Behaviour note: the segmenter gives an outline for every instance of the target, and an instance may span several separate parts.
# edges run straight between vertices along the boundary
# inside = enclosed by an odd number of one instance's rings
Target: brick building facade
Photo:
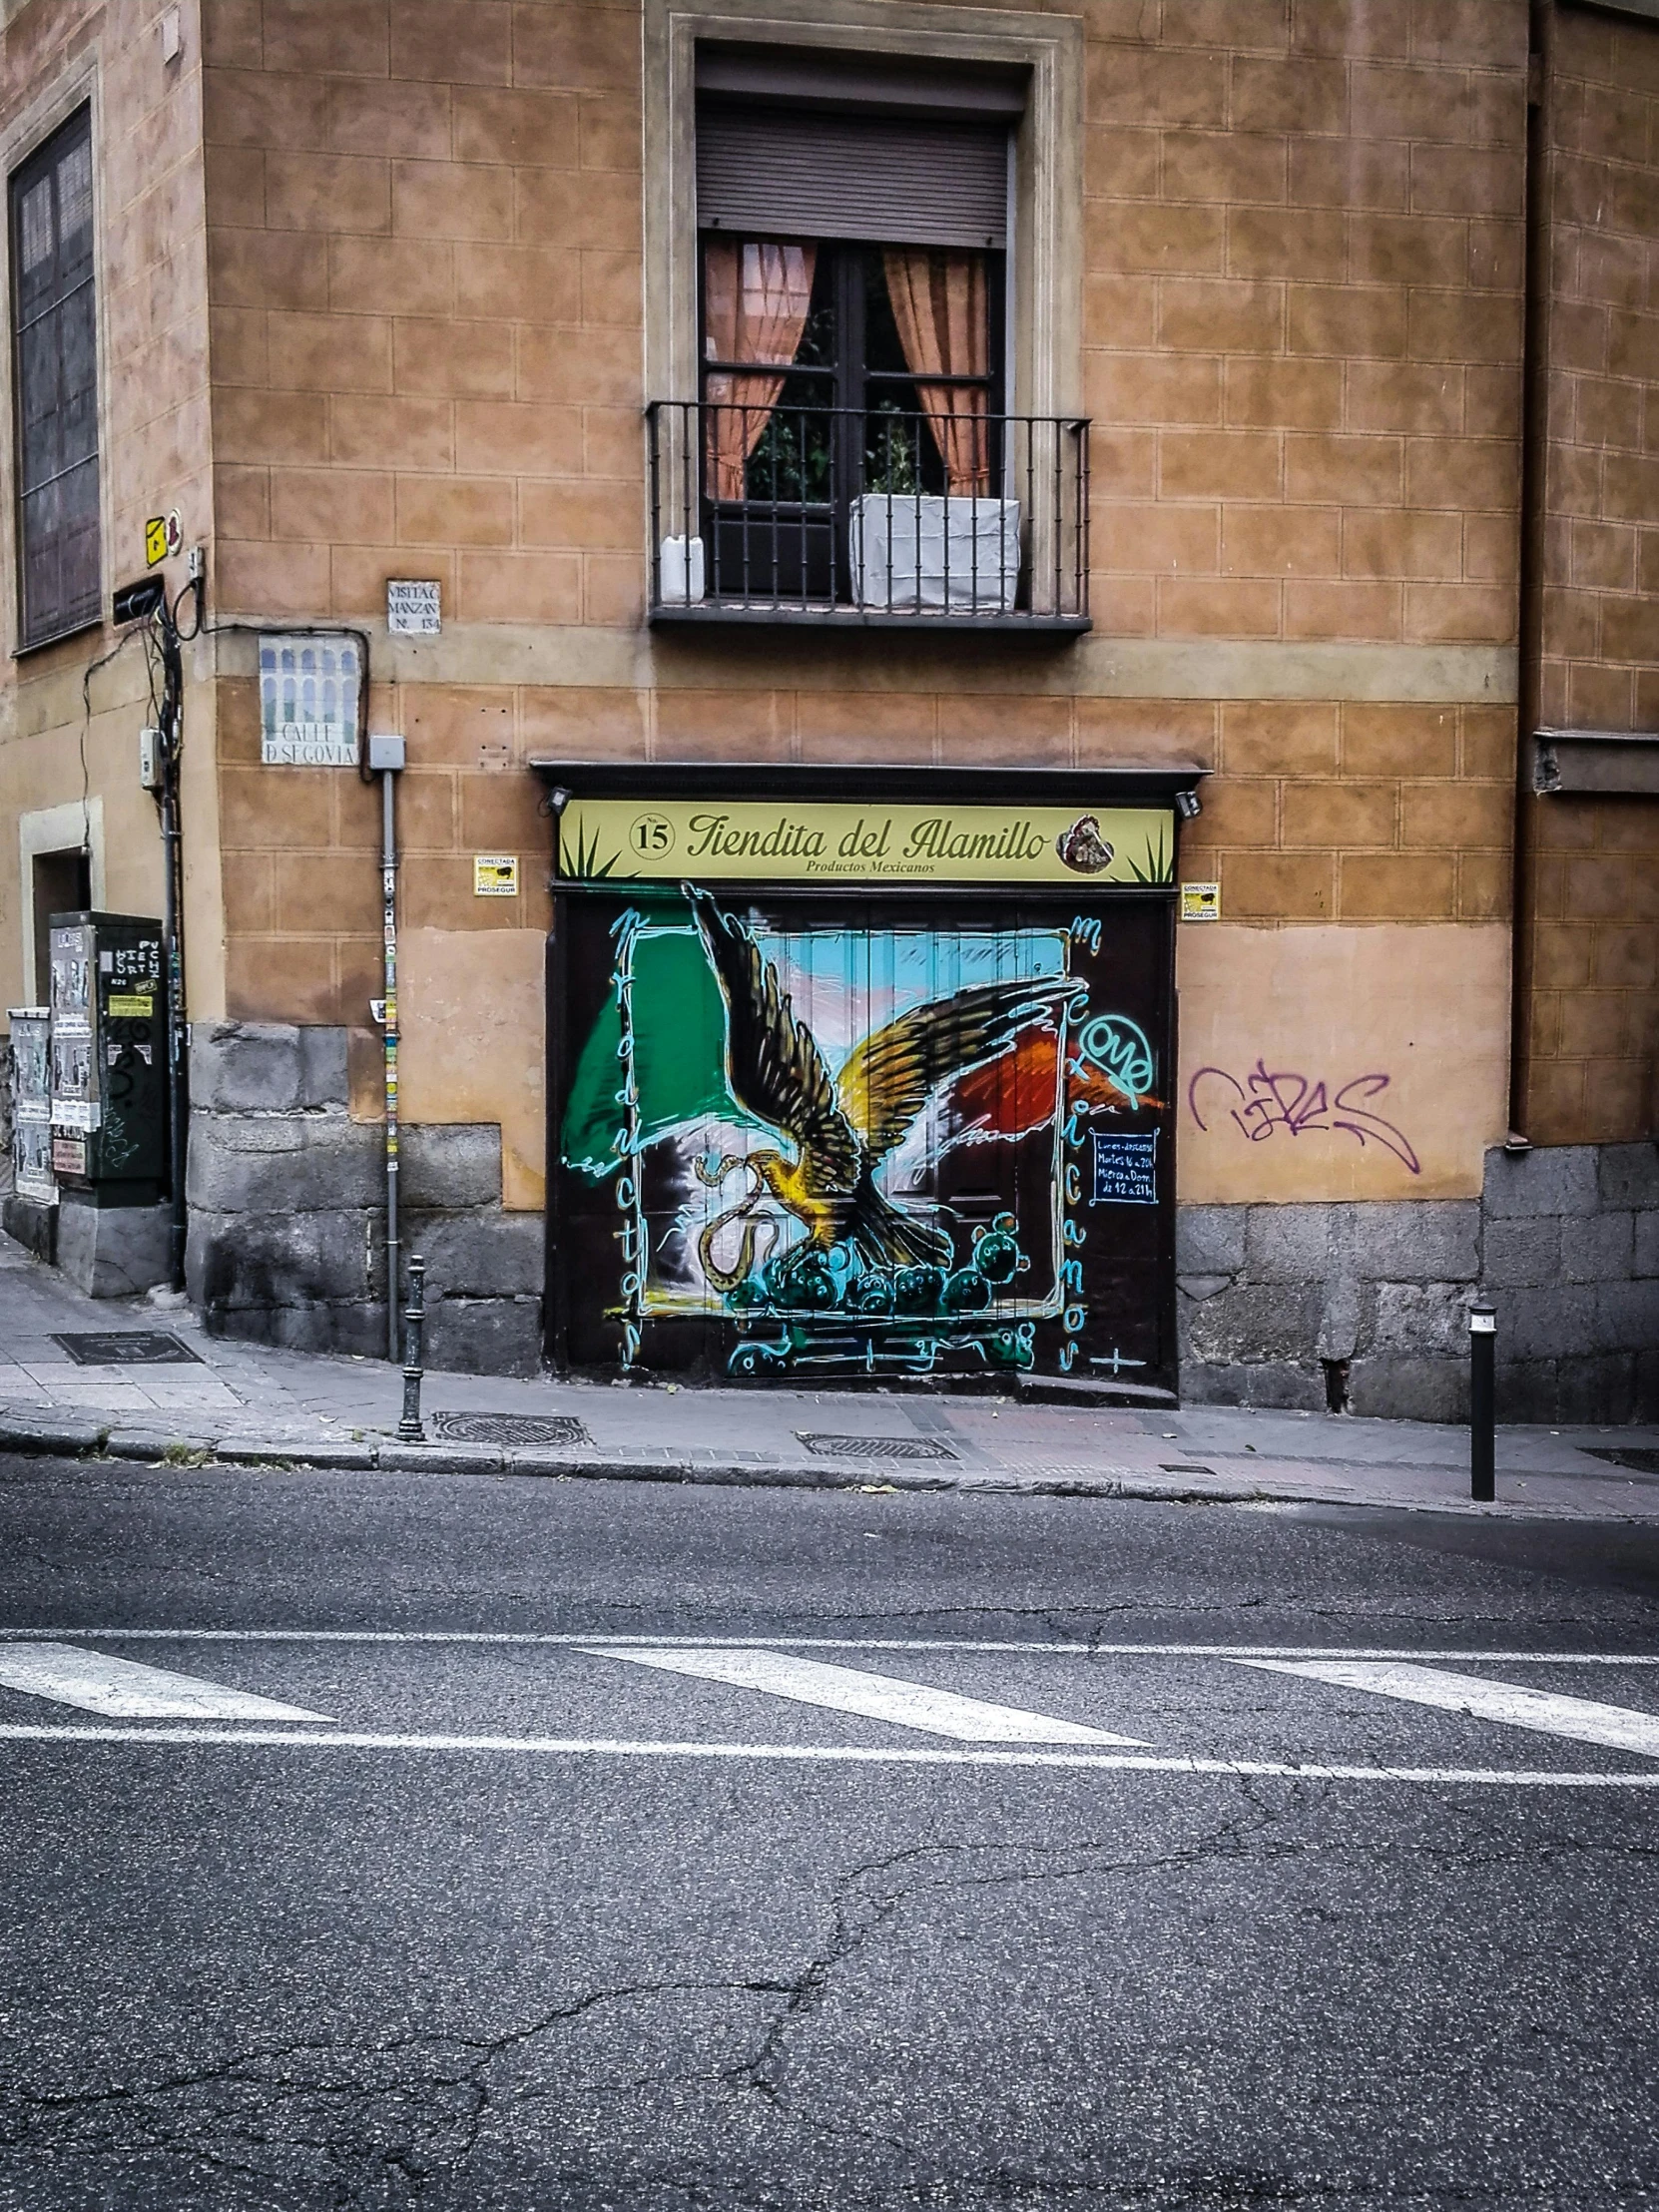
[[[226,1332],[367,1352],[385,1338],[380,795],[349,769],[272,766],[262,748],[261,636],[359,632],[367,658],[366,726],[407,741],[397,793],[403,1197],[435,1289],[438,1362],[524,1370],[543,1356],[549,1170],[550,798],[563,772],[704,770],[714,789],[856,793],[881,770],[1029,772],[1033,793],[1197,792],[1175,874],[1220,885],[1220,919],[1174,925],[1180,1056],[1154,1077],[1175,1159],[1174,1276],[1186,1396],[1449,1416],[1461,1401],[1467,1299],[1482,1286],[1498,1301],[1506,1408],[1517,1417],[1655,1417],[1659,1387],[1659,660],[1649,618],[1659,561],[1659,9],[1642,0],[1089,0],[1074,12],[868,0],[574,5],[562,0],[5,0],[4,153],[12,177],[84,110],[93,150],[103,620],[33,644],[15,592],[0,712],[0,787],[19,858],[0,870],[0,956],[33,999],[40,855],[86,846],[93,905],[159,912],[164,865],[135,751],[152,697],[145,646],[115,647],[109,593],[145,570],[144,522],[178,509],[182,545],[157,566],[175,595],[205,549],[207,625],[185,648],[182,792],[191,1071],[190,1291]],[[1007,236],[987,252],[993,320],[972,367],[1009,444],[1086,420],[1086,468],[1025,495],[1020,573],[996,622],[945,610],[859,622],[842,587],[797,579],[729,590],[721,546],[762,542],[667,507],[644,410],[711,404],[710,118],[756,109],[833,153],[832,121],[943,133],[994,108],[1011,143]],[[388,632],[387,581],[440,586],[437,635]],[[1090,626],[1040,584],[1046,544],[1081,568]],[[810,379],[830,247],[783,362]],[[714,574],[675,603],[667,552],[694,535]],[[476,858],[519,856],[517,896],[475,895]],[[772,469],[794,406],[805,452],[813,387],[774,406]],[[16,569],[25,491],[15,451],[5,529]]]

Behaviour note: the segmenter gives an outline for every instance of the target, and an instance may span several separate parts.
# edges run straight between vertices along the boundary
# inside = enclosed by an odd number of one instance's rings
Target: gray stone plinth
[[[1467,1417],[1467,1306],[1478,1290],[1492,1300],[1497,1312],[1500,1419],[1615,1422],[1659,1418],[1659,1148],[1651,1143],[1488,1152],[1482,1200],[1218,1206],[1184,1209],[1177,1236],[1182,1394],[1188,1401],[1296,1405],[1322,1402],[1325,1368],[1356,1414],[1442,1420]]]
[[[537,1374],[541,1365],[542,1325],[541,1299],[534,1297],[442,1297],[429,1305],[425,1333],[425,1363],[432,1370],[463,1373],[526,1376]]]
[[[22,1197],[13,1192],[7,1195],[0,1209],[0,1224],[8,1236],[40,1260],[50,1263],[56,1260],[57,1206]]]
[[[347,1095],[346,1032],[342,1027],[229,1022],[192,1024],[190,1085],[193,1107],[206,1112],[276,1114],[319,1109],[344,1102]]]
[[[198,1025],[193,1045],[193,1104],[188,1191],[192,1208],[186,1273],[190,1296],[213,1333],[293,1349],[382,1355],[386,1339],[386,1181],[382,1125],[353,1121],[348,1110],[346,1033],[342,1028],[226,1022]],[[420,1254],[427,1263],[427,1364],[435,1369],[522,1375],[537,1371],[541,1355],[542,1217],[503,1209],[500,1130],[494,1124],[404,1125],[399,1178],[402,1255]]]
[[[168,1205],[106,1209],[84,1202],[77,1193],[64,1191],[58,1208],[57,1265],[81,1292],[95,1299],[139,1295],[168,1281],[171,1211]]]

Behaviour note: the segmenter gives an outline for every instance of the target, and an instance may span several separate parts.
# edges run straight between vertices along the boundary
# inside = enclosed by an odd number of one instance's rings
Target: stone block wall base
[[[348,1113],[345,1031],[228,1022],[197,1025],[193,1039],[187,1288],[210,1333],[289,1349],[384,1358],[387,1344],[383,1137],[379,1126],[354,1122]],[[402,1257],[418,1253],[427,1261],[426,1364],[434,1370],[530,1375],[541,1358],[542,1217],[503,1210],[500,1131],[495,1125],[412,1126],[403,1130],[400,1184]]]
[[[83,1294],[96,1299],[136,1296],[167,1282],[169,1276],[171,1209],[168,1204],[110,1209],[81,1202],[74,1192],[64,1192],[58,1206],[57,1266]]]
[[[49,1264],[56,1261],[57,1206],[21,1197],[14,1192],[6,1196],[0,1208],[0,1224],[7,1235],[37,1258]]]
[[[1377,1417],[1462,1422],[1468,1415],[1467,1310],[1477,1293],[1490,1298],[1498,1314],[1497,1417],[1514,1423],[1659,1421],[1659,1144],[1490,1151],[1480,1200],[1184,1208],[1177,1222],[1183,1400],[1309,1410],[1331,1407]]]

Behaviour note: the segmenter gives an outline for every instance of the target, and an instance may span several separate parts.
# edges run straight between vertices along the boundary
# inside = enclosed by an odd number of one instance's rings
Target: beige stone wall
[[[1508,1050],[1509,931],[1503,926],[1388,924],[1264,930],[1225,923],[1180,932],[1180,1066],[1176,1097],[1179,1197],[1187,1203],[1478,1198],[1482,1187],[1485,1150],[1503,1140]]]
[[[1547,290],[1543,304],[1543,462],[1537,534],[1543,576],[1530,691],[1544,727],[1659,730],[1659,639],[1653,619],[1659,572],[1659,307],[1652,283],[1659,219],[1659,26],[1565,8],[1555,11],[1546,94]],[[1516,949],[1522,982],[1517,1069],[1521,1126],[1537,1142],[1628,1141],[1659,1130],[1659,800],[1526,798],[1521,813],[1526,910]]]
[[[515,1084],[539,1080],[541,1039],[524,936],[544,928],[548,828],[523,762],[536,755],[693,760],[1082,764],[1185,757],[1215,770],[1187,843],[1188,873],[1221,876],[1229,917],[1259,926],[1490,925],[1507,915],[1513,778],[1526,25],[1525,0],[1092,0],[1084,16],[1081,377],[1093,418],[1095,634],[1076,647],[807,635],[682,638],[644,630],[642,26],[638,6],[521,0],[206,0],[218,607],[249,618],[361,622],[373,637],[376,721],[407,734],[405,922],[494,1024],[510,1004],[521,1041]],[[229,1013],[347,1022],[370,1070],[364,1008],[377,977],[373,800],[350,780],[258,769],[247,662],[221,655]],[[477,1110],[444,1036],[409,995],[408,1086],[437,1119]],[[389,575],[437,578],[446,627],[435,647],[392,646],[378,620]],[[512,904],[471,897],[470,853],[499,847],[526,855],[526,893]],[[941,11],[894,9],[908,28]]]
[[[201,44],[192,8],[184,7],[184,51],[172,65],[162,62],[157,11],[144,0],[37,0],[8,16],[0,36],[0,76],[6,89],[0,136],[8,171],[86,99],[93,106],[101,400],[104,590],[144,573],[143,525],[145,517],[178,506],[189,543],[210,536],[206,253],[200,145]],[[34,991],[23,971],[21,906],[31,889],[20,873],[17,815],[96,798],[103,818],[105,898],[115,908],[160,912],[164,873],[155,806],[138,784],[138,732],[150,715],[143,646],[136,640],[82,692],[85,672],[117,639],[104,626],[0,666],[0,973],[8,1004]],[[214,742],[211,718],[197,714],[187,735],[187,898],[193,986],[218,997],[219,916],[216,794],[209,774]],[[9,649],[17,630],[10,436],[4,442],[3,543],[8,588],[3,622]],[[183,558],[165,565],[171,591],[185,582]],[[9,420],[11,395],[8,343],[3,396]]]

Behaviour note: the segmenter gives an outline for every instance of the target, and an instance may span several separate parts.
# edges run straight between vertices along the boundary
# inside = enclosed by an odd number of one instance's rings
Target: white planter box
[[[695,604],[704,601],[706,589],[704,540],[699,536],[672,535],[662,539],[659,555],[659,604],[666,606]]]
[[[852,500],[849,518],[849,556],[853,599],[872,610],[1004,613],[1013,611],[1020,561],[1020,510],[1018,501],[979,497],[869,493]]]

